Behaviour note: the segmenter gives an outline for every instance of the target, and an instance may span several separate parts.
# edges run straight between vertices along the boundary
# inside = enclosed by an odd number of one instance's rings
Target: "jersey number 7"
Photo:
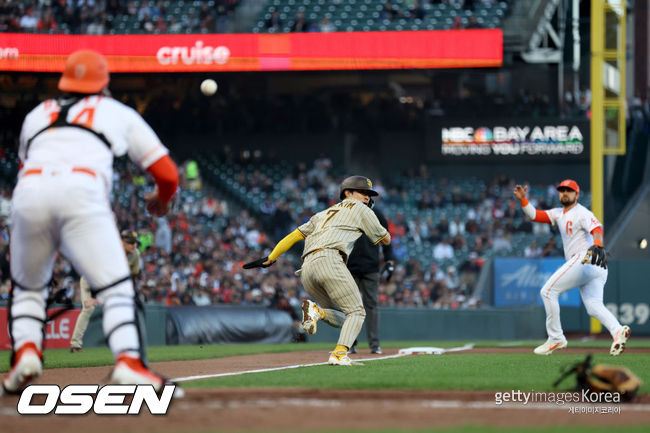
[[[329,215],[323,223],[321,227],[322,228],[324,228],[327,223],[341,210],[339,209],[331,209],[327,211],[328,216]]]

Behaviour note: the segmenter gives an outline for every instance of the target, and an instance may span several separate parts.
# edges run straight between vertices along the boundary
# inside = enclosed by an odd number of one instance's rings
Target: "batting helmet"
[[[341,200],[345,199],[344,190],[354,190],[363,191],[370,196],[377,196],[378,192],[374,190],[371,180],[363,176],[352,176],[347,178],[341,183],[340,188],[340,198]]]
[[[106,60],[100,53],[90,50],[80,50],[71,54],[67,59],[64,71],[59,81],[58,86],[59,90],[67,92],[90,94],[98,93],[106,87],[109,82],[109,73]]]

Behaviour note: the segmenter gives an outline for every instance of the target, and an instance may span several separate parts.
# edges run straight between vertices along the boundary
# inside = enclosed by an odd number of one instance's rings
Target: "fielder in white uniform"
[[[44,101],[27,115],[22,128],[19,151],[21,167],[12,199],[12,223],[10,236],[12,288],[9,303],[9,329],[12,345],[11,369],[3,381],[3,391],[13,393],[19,392],[42,373],[43,330],[46,318],[47,284],[51,276],[56,255],[59,251],[89,283],[92,293],[103,307],[103,330],[116,361],[111,380],[119,384],[148,383],[159,389],[166,381],[142,363],[145,348],[141,344],[132,279],[108,198],[111,189],[113,157],[126,155],[153,176],[158,187],[156,191],[146,196],[148,211],[155,215],[165,215],[178,184],[178,171],[158,137],[136,111],[107,96],[109,77],[107,62],[101,54],[86,49],[70,54],[58,86],[64,94],[61,98]]]
[[[357,240],[364,232],[374,244],[389,245],[391,240],[389,232],[380,223],[376,215],[371,209],[372,203],[371,196],[378,195],[369,179],[362,176],[353,176],[344,180],[340,187],[340,196],[341,202],[311,217],[309,221],[302,225],[278,243],[269,256],[246,264],[245,269],[271,266],[275,260],[295,243],[304,239],[305,244],[302,256],[303,262],[302,268],[298,273],[306,290],[317,303],[304,299],[302,306],[303,317],[302,326],[310,334],[315,334],[318,320],[323,320],[332,326],[341,329],[337,345],[329,357],[328,364],[349,366],[355,364],[348,356],[349,350],[360,332],[366,315],[360,292],[355,281],[346,265],[347,259]]]
[[[622,326],[615,317],[603,304],[603,293],[608,274],[607,267],[606,252],[603,247],[603,233],[602,226],[593,213],[577,202],[580,190],[577,182],[568,179],[561,182],[557,187],[561,207],[543,211],[537,210],[527,200],[527,186],[516,185],[514,195],[520,202],[524,213],[535,222],[546,223],[557,226],[562,238],[565,256],[567,262],[555,272],[542,288],[540,292],[546,312],[546,325],[548,340],[540,346],[534,349],[534,353],[540,355],[549,355],[555,350],[567,348],[567,341],[562,330],[560,318],[560,309],[558,299],[560,294],[575,287],[579,287],[582,299],[588,314],[601,322],[609,331],[613,339],[609,354],[616,356],[621,354],[631,333],[629,326]]]

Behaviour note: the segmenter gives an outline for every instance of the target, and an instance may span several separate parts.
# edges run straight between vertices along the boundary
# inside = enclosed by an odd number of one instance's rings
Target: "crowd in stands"
[[[0,32],[10,32],[80,34],[98,35],[118,33],[227,33],[232,32],[231,19],[240,0],[181,1],[167,0],[136,1],[132,0],[0,0]]]
[[[241,0],[213,0],[207,1],[183,0],[0,0],[0,32],[16,32],[68,34],[88,34],[92,35],[142,33],[148,34],[181,33],[233,33],[233,14]],[[385,2],[378,12],[377,20],[384,22],[423,22],[432,6],[447,6],[455,10],[470,13],[479,6],[489,8],[500,2],[493,0],[398,0]],[[333,22],[339,15],[329,13],[305,16],[301,2],[289,3],[297,9],[288,19],[271,6],[269,15],[261,23],[266,31],[277,32],[283,31],[300,32],[328,32],[349,30],[339,23],[339,29]],[[453,29],[482,28],[482,17],[470,16],[455,16],[443,27]],[[327,3],[334,7],[344,6],[345,2],[341,0],[332,0]],[[375,17],[368,11],[364,18]]]
[[[260,15],[260,19],[253,27],[252,32],[322,32],[345,31],[394,30],[413,30],[474,29],[499,27],[507,8],[507,2],[491,0],[352,0],[348,2],[337,0],[316,0],[312,2],[294,2],[282,0],[270,0]]]
[[[512,197],[513,181],[502,176],[489,181],[485,190],[477,195],[461,194],[455,183],[446,179],[436,180],[435,193],[427,191],[418,196],[402,186],[383,186],[380,180],[375,186],[381,194],[376,207],[387,214],[395,255],[399,263],[392,281],[380,285],[380,305],[447,307],[460,307],[476,306],[477,299],[471,298],[480,269],[486,258],[498,255],[524,254],[528,257],[558,256],[562,254],[548,225],[533,224],[525,220],[518,205]],[[253,212],[262,216],[263,226],[275,242],[308,219],[313,214],[335,203],[341,178],[327,157],[318,158],[311,167],[300,162],[280,179],[260,168],[251,168],[255,161],[237,161],[237,155],[221,156],[221,164],[235,169],[227,183],[250,203]],[[541,209],[556,206],[557,191],[551,186],[536,186],[531,202]],[[447,218],[444,214],[438,219],[424,217],[426,210],[437,211],[450,209],[450,206],[465,206],[468,210],[466,215]],[[521,245],[520,251],[514,248],[509,238],[518,232],[544,241],[542,248],[535,244]],[[425,165],[417,173],[407,173],[404,178],[434,184]],[[406,219],[405,212],[410,210],[411,217]],[[429,248],[425,255],[417,252]]]
[[[283,199],[257,210],[238,209],[225,200],[217,198],[196,173],[196,167],[182,166],[183,186],[169,216],[153,219],[145,211],[142,198],[145,191],[154,187],[151,181],[131,164],[120,162],[114,178],[113,208],[120,228],[135,230],[139,236],[143,265],[138,285],[146,301],[171,305],[257,305],[283,309],[298,318],[300,299],[307,296],[294,272],[299,265],[300,245],[268,269],[243,273],[240,266],[250,259],[267,255],[278,239],[304,221],[311,215],[336,201],[340,178],[333,173],[331,160],[319,157],[311,167],[301,162],[279,185]],[[476,205],[477,215],[474,223],[459,224],[458,220],[433,222],[405,221],[402,215],[389,215],[389,227],[393,236],[394,250],[398,263],[392,280],[380,284],[379,305],[439,308],[472,308],[481,304],[472,294],[488,250],[498,248],[499,239],[517,229],[510,224],[508,215],[517,211],[510,198],[512,181],[500,177],[489,184],[488,191]],[[8,255],[10,187],[2,187],[0,191],[0,292],[5,300],[9,288]],[[59,288],[64,288],[69,296],[76,297],[78,277],[68,262],[57,260],[54,277]],[[408,253],[407,243],[425,237],[435,242],[436,259],[425,263]],[[457,265],[439,266],[459,242],[465,242],[464,233],[475,231],[470,251]],[[380,209],[392,200],[415,200],[403,191],[378,184],[377,188],[385,197],[378,205]],[[236,175],[251,191],[269,185],[263,173],[241,173]],[[559,255],[558,247],[530,245],[528,256]],[[547,197],[533,197],[532,202],[543,208]],[[430,206],[441,205],[435,194]],[[426,169],[422,168],[417,177],[426,176]]]

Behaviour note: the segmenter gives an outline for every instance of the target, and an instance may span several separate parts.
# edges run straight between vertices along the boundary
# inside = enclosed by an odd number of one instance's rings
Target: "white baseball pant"
[[[586,250],[582,253],[574,255],[550,277],[543,287],[540,292],[546,312],[546,328],[549,339],[556,341],[566,341],[561,325],[560,316],[559,295],[575,287],[579,288],[582,300],[589,315],[600,321],[608,330],[613,338],[621,326],[615,316],[604,306],[603,299],[604,286],[607,279],[608,271],[604,268],[587,263],[583,264],[582,261],[586,254]]]
[[[103,289],[95,296],[103,306],[103,330],[114,357],[121,353],[140,358],[140,337],[137,322],[133,286],[127,261],[101,178],[87,173],[57,168],[44,170],[39,174],[27,175],[20,178],[12,196],[12,220],[10,244],[11,258],[11,273],[14,284],[12,295],[10,313],[11,332],[15,350],[31,340],[41,349],[43,345],[43,322],[46,318],[45,303],[47,292],[46,286],[50,280],[57,251],[70,261],[76,270],[87,279],[93,290]]]

